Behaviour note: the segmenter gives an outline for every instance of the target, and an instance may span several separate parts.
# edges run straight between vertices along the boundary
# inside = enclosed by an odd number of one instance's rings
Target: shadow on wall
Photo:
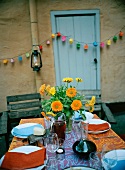
[[[106,105],[110,108],[110,109],[117,123],[118,124],[111,124],[111,128],[121,137],[125,140],[125,102],[122,102],[118,103],[111,103]]]

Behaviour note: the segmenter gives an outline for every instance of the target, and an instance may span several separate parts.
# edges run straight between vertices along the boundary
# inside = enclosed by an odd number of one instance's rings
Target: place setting
[[[46,138],[46,130],[43,125],[42,125],[38,123],[23,123],[25,124],[20,124],[17,126],[13,128],[11,132],[14,137],[13,143],[22,141],[23,145],[15,148],[5,153],[5,154],[0,160],[0,165],[2,168],[11,169],[18,169],[35,170],[43,169],[45,166],[48,160],[48,157],[46,153],[46,148],[44,145],[44,138]],[[26,140],[26,145],[25,143]]]

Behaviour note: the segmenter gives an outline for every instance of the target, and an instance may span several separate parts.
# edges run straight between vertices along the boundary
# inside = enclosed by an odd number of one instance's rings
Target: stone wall
[[[6,96],[26,93],[30,93],[37,92],[41,84],[44,83],[52,85],[55,85],[55,77],[54,58],[53,53],[52,40],[50,46],[48,46],[43,42],[50,38],[51,38],[51,24],[50,11],[55,10],[73,10],[100,9],[101,42],[113,36],[121,30],[125,24],[125,4],[124,0],[83,0],[36,0],[37,4],[38,29],[39,39],[39,43],[43,43],[43,49],[42,56],[43,66],[39,72],[33,72],[30,66],[30,58],[26,58],[25,55],[26,52],[31,51],[32,47],[32,42],[30,21],[29,4],[29,0],[0,0],[0,12],[1,10],[0,19],[0,111],[6,110]],[[101,87],[102,101],[107,102],[120,102],[125,101],[125,35],[122,40],[118,38],[116,43],[112,42],[111,46],[108,48],[105,47],[101,52]],[[23,59],[22,62],[18,62],[18,56],[22,55]],[[3,63],[3,59],[8,59],[8,64],[4,65]],[[13,65],[10,61],[11,57],[15,59],[15,63]],[[123,30],[125,34],[125,26]]]

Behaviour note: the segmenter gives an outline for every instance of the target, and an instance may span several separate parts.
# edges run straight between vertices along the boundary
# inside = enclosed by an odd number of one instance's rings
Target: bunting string
[[[41,53],[43,52],[43,46],[46,44],[48,46],[52,43],[50,42],[57,38],[61,38],[59,39],[64,43],[68,40],[70,45],[71,44],[76,43],[76,47],[77,49],[81,48],[81,45],[85,45],[83,47],[84,50],[88,50],[90,44],[91,45],[96,46],[94,47],[100,46],[100,48],[104,48],[106,46],[104,45],[110,46],[112,42],[112,39],[115,43],[118,39],[118,37],[122,39],[123,35],[124,37],[124,32],[122,31],[125,27],[125,25],[120,29],[121,30],[115,33],[115,34],[104,40],[100,42],[95,42],[97,41],[91,42],[83,42],[85,41],[80,42],[77,40],[72,38],[71,35],[65,35],[59,32],[55,33],[52,33],[51,36],[39,44],[38,44],[38,47]],[[18,58],[19,63],[20,62],[22,61],[24,56],[27,58],[30,58],[32,51],[32,49],[31,49],[29,50],[28,51],[17,56],[14,56],[10,58],[11,57],[4,59],[6,58],[1,58],[0,61],[3,61],[3,64],[7,64],[10,60],[11,63],[13,63],[16,61],[13,59]],[[37,45],[33,45],[33,46],[37,46]]]

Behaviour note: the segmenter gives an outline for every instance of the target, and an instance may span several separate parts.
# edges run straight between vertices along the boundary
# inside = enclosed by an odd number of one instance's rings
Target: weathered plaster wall
[[[43,66],[39,73],[33,72],[30,66],[30,59],[31,58],[27,59],[24,54],[32,49],[32,43],[30,21],[29,8],[29,4],[28,0],[0,0],[0,12],[1,10],[0,19],[0,111],[6,110],[6,96],[11,95],[27,93],[37,92],[40,84],[44,83],[52,85],[55,85],[55,75],[54,60],[52,44],[48,46],[43,42],[51,37],[51,27],[50,10],[59,10],[100,9],[101,41],[103,41],[109,38],[120,31],[120,30],[125,24],[125,4],[124,0],[86,0],[37,0],[37,14],[38,20],[39,42],[43,44],[43,50],[42,54]],[[108,48],[105,47],[101,52],[101,87],[102,99],[103,101],[114,102],[125,101],[125,36],[122,40],[119,39]],[[10,63],[10,59],[7,65],[2,64],[2,59],[10,58],[15,57],[15,64]],[[23,55],[23,61],[19,63],[17,56]],[[122,31],[125,33],[125,27]]]

